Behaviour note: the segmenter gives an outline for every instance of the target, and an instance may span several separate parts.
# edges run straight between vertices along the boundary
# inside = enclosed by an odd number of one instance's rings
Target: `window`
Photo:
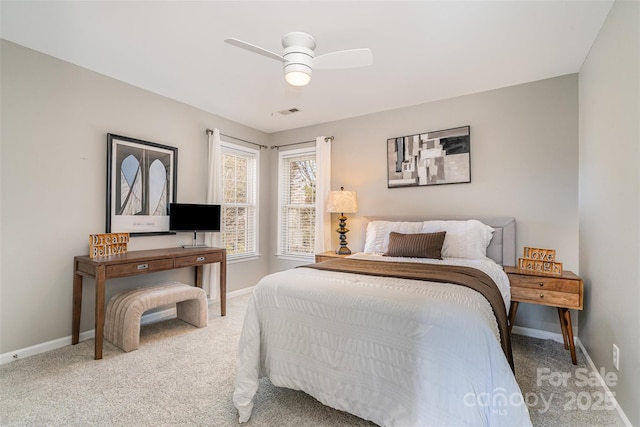
[[[258,255],[257,247],[258,235],[257,219],[258,167],[259,151],[229,143],[223,141],[221,145],[222,159],[223,188],[222,201],[222,244],[226,248],[228,259],[233,259],[254,257]]]
[[[301,259],[307,260],[314,255],[315,249],[316,193],[316,159],[315,148],[284,151],[279,154],[279,169],[280,173],[279,188],[279,256],[284,258]]]

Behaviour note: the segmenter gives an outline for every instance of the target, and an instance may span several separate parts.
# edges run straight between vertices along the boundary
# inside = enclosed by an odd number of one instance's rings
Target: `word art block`
[[[556,251],[551,249],[536,248],[530,247],[524,247],[524,258],[527,259],[543,261],[550,262],[556,262]]]
[[[125,233],[89,234],[89,257],[92,258],[114,255],[123,254],[127,252],[127,248],[130,237],[130,233]]]
[[[519,258],[518,263],[518,268],[526,271],[538,273],[555,274],[562,275],[562,263],[556,262],[549,262],[525,258]]]

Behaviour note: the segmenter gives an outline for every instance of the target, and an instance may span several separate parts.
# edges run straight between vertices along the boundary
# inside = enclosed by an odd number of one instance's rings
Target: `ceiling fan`
[[[304,86],[309,83],[313,68],[322,69],[342,69],[369,66],[373,61],[371,49],[367,48],[344,50],[332,52],[314,57],[314,50],[316,46],[316,39],[306,32],[290,32],[283,37],[282,44],[284,51],[282,55],[277,54],[268,50],[234,38],[226,38],[225,42],[237,47],[283,62],[286,81],[293,86]]]

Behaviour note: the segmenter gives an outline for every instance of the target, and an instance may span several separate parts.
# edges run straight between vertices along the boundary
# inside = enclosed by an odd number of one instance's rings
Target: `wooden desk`
[[[510,331],[515,321],[519,302],[523,302],[553,307],[557,307],[562,331],[565,349],[569,349],[573,365],[577,364],[571,318],[569,309],[583,310],[583,280],[571,271],[564,271],[562,275],[536,273],[505,266],[504,270],[509,277],[511,289],[511,306],[509,316]]]
[[[72,318],[72,345],[79,342],[82,299],[83,276],[95,279],[95,360],[102,359],[104,331],[105,309],[105,284],[108,279],[126,277],[155,272],[187,267],[195,267],[195,285],[202,288],[203,264],[220,263],[220,285],[221,315],[226,316],[226,248],[184,248],[178,247],[152,250],[134,251],[119,255],[95,258],[91,258],[87,255],[74,257],[73,301]]]

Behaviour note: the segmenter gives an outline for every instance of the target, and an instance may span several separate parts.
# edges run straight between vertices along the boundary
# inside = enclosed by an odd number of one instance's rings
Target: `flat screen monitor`
[[[196,204],[170,203],[169,210],[169,227],[170,231],[179,232],[193,232],[193,245],[183,247],[202,247],[202,245],[197,245],[197,232],[219,232],[221,229],[221,206],[212,204]]]

